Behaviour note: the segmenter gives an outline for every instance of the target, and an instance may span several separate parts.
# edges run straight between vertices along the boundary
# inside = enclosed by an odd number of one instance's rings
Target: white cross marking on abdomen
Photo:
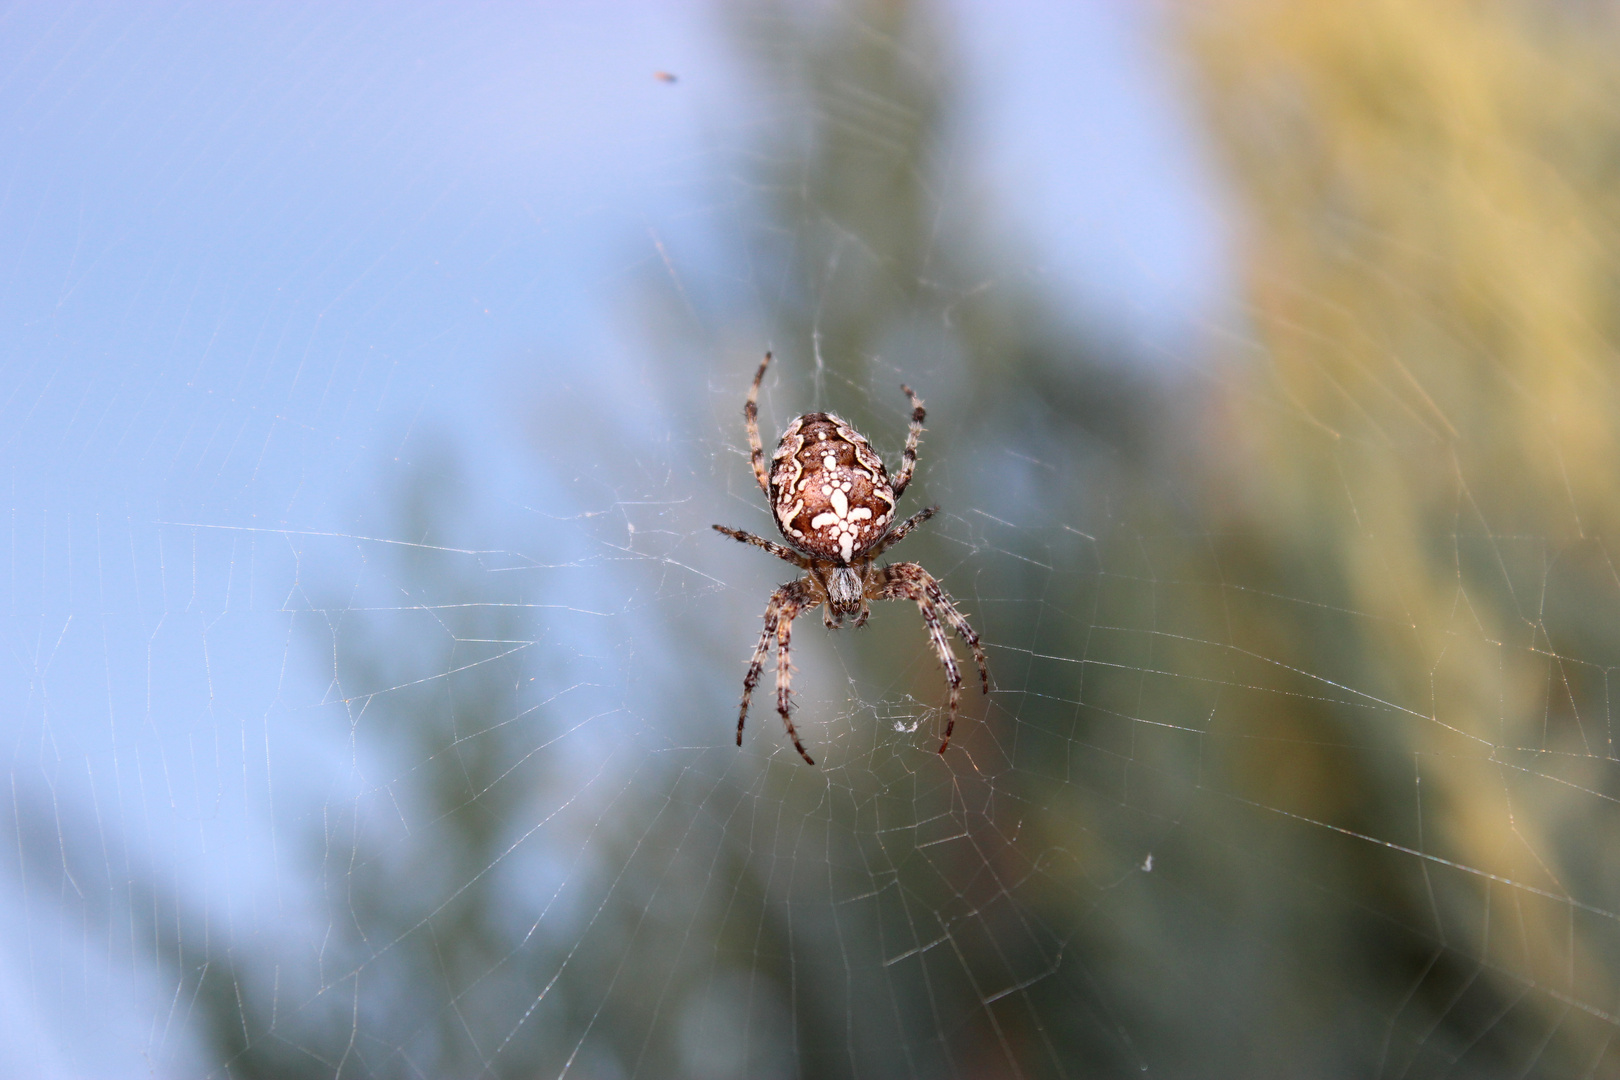
[[[843,558],[846,563],[851,561],[854,543],[860,527],[855,523],[872,517],[872,511],[864,507],[849,508],[847,493],[852,487],[852,482],[847,479],[822,486],[822,493],[830,499],[833,510],[817,515],[811,522],[811,528],[818,531],[830,527],[832,536],[840,546]]]

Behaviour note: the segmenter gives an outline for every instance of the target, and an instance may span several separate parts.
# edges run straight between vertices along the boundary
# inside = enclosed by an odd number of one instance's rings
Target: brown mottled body
[[[896,497],[881,459],[866,439],[835,414],[813,413],[797,417],[785,432],[773,456],[769,492],[778,526],[789,540],[807,554],[849,565],[857,551],[868,547],[885,532],[893,519]]]
[[[902,385],[913,409],[900,469],[892,481],[867,439],[841,418],[831,413],[808,413],[795,418],[781,438],[767,472],[757,422],[757,396],[772,354],[767,353],[757,372],[744,406],[752,469],[789,547],[722,525],[712,526],[721,533],[764,549],[809,573],[775,590],[765,613],[765,626],[746,674],[737,730],[739,747],[752,693],[758,683],[773,638],[778,650],[777,686],[778,710],[797,751],[808,764],[814,764],[798,737],[791,719],[789,646],[791,622],[801,613],[824,605],[824,625],[834,629],[852,616],[856,628],[866,623],[869,600],[909,599],[916,602],[950,685],[949,718],[939,753],[948,747],[958,711],[961,677],[943,625],[948,625],[972,649],[984,692],[988,694],[988,668],[980,639],[936,580],[917,563],[874,567],[875,560],[938,510],[930,506],[896,525],[893,511],[912,478],[925,411],[911,388]]]

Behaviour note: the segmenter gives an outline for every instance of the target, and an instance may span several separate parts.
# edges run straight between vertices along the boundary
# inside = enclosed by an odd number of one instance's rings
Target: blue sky
[[[720,257],[706,236],[727,223],[726,181],[759,121],[716,10],[703,5],[519,6],[38,5],[0,13],[0,463],[10,519],[5,637],[12,666],[0,720],[0,753],[27,836],[95,857],[115,884],[146,867],[231,925],[276,920],[300,890],[275,815],[318,806],[359,772],[322,671],[293,614],[338,585],[365,592],[375,540],[400,540],[382,507],[426,449],[453,441],[474,513],[534,526],[591,511],[524,434],[560,384],[635,376],[639,330],[624,323],[638,274],[664,263],[672,275]],[[1221,304],[1223,217],[1168,55],[1135,5],[952,6],[962,67],[961,190],[984,194],[1021,272],[1040,279],[1061,308],[1105,319],[1172,365],[1195,361],[1196,327]],[[189,1039],[162,987],[119,943],[74,921],[98,902],[36,851],[0,876],[0,1074],[37,1076],[186,1074]],[[580,610],[613,603],[613,582],[581,562],[555,593]],[[107,1018],[99,1038],[82,1038],[84,1008]],[[601,623],[581,618],[580,656]],[[657,400],[625,405],[656,416]]]

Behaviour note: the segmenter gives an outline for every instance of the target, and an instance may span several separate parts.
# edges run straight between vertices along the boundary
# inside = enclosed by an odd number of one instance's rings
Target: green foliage
[[[946,199],[952,63],[926,7],[880,2],[816,11],[751,4],[732,13],[772,119],[756,151],[762,222],[741,243],[761,277],[783,282],[770,336],[783,355],[766,394],[810,383],[871,434],[901,414],[893,372],[927,362],[935,377],[919,492],[933,473],[955,479],[943,527],[909,538],[903,553],[942,575],[990,644],[997,693],[937,760],[891,729],[928,711],[861,708],[826,725],[836,748],[820,771],[731,748],[649,755],[623,790],[553,819],[547,798],[590,785],[546,772],[554,718],[513,695],[540,668],[488,575],[451,575],[418,548],[394,572],[425,605],[388,623],[347,611],[329,627],[356,735],[400,766],[388,788],[409,828],[380,830],[360,809],[319,836],[334,933],[318,985],[288,1014],[262,957],[209,967],[201,991],[233,1075],[532,1075],[562,1070],[755,1075],[1417,1075],[1565,1075],[1612,1067],[1615,856],[1601,817],[1617,796],[1606,689],[1617,654],[1614,572],[1605,541],[1615,509],[1614,238],[1612,79],[1582,39],[1499,4],[1298,4],[1232,0],[1185,13],[1181,24],[1219,144],[1250,212],[1240,345],[1171,390],[1048,312],[973,227],[973,208]],[[839,655],[884,700],[935,701],[940,680],[908,613],[881,612]],[[566,879],[588,919],[512,918],[507,869],[536,822],[589,855]],[[665,692],[724,727],[705,686],[731,687],[742,666],[680,611],[666,629],[688,681]],[[749,371],[716,348],[708,376],[734,423]],[[1012,525],[970,515],[976,499],[1014,487],[1027,493]],[[400,534],[434,535],[446,500],[418,492]],[[752,739],[777,738],[769,710],[755,710]]]

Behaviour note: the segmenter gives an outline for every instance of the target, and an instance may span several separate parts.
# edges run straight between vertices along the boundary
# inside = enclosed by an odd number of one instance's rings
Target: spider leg
[[[872,599],[912,599],[918,604],[932,643],[943,667],[950,685],[949,718],[940,753],[948,746],[958,713],[961,679],[955,657],[940,621],[941,612],[946,621],[971,649],[980,673],[983,692],[988,694],[988,671],[985,654],[977,634],[931,574],[916,563],[897,563],[883,569],[872,587]]]
[[[784,609],[777,625],[777,710],[782,718],[789,736],[795,748],[806,763],[813,766],[814,762],[804,748],[791,719],[790,689],[791,685],[790,643],[792,621],[803,609],[796,604]]]
[[[802,746],[787,712],[790,683],[788,657],[789,623],[814,599],[808,579],[800,579],[782,586],[773,592],[764,615],[765,624],[745,676],[736,737],[737,746],[741,746],[743,730],[753,691],[759,683],[772,638],[778,641],[778,706],[796,748],[808,763],[814,764]]]
[[[746,400],[744,408],[744,414],[750,449],[752,468],[758,483],[769,501],[771,495],[768,476],[764,463],[764,451],[759,433],[757,418],[758,410],[757,399],[764,373],[772,359],[772,353],[767,351],[757,371]]]
[[[953,601],[930,575],[926,588],[946,621],[971,650],[981,677],[981,693],[987,696],[989,689],[989,676],[986,656],[978,634],[955,606]]]
[[[904,538],[908,533],[928,520],[938,512],[939,506],[933,506],[924,509],[913,515],[889,531],[866,557],[875,559]]]
[[[736,736],[736,745],[741,747],[744,726],[752,694],[760,679],[764,663],[780,617],[780,602],[782,590],[778,590],[772,597],[766,609],[764,628],[755,649],[745,676]]]
[[[917,595],[916,599],[929,636],[944,669],[949,687],[949,719],[938,753],[943,754],[950,741],[958,714],[962,680],[957,662],[938,616],[936,605],[925,595]]]
[[[917,563],[897,563],[885,568],[884,572],[891,580],[903,578],[913,581],[927,594],[939,610],[944,619],[971,650],[981,677],[981,692],[988,695],[989,683],[987,659],[979,636],[955,605],[953,600],[933,576]]]
[[[721,533],[739,541],[759,547],[773,555],[806,570],[810,569],[810,560],[801,554],[785,546],[742,530],[733,529],[716,523],[712,528]]]
[[[892,482],[892,488],[897,501],[912,479],[917,457],[917,448],[923,428],[926,413],[921,401],[909,386],[902,384],[901,388],[908,397],[912,408],[907,440],[903,452],[901,468]]]
[[[918,603],[930,637],[944,667],[949,685],[949,717],[941,745],[938,752],[942,755],[949,744],[958,714],[962,680],[955,657],[951,649],[943,628],[940,623],[935,605],[929,599],[918,597]]]

